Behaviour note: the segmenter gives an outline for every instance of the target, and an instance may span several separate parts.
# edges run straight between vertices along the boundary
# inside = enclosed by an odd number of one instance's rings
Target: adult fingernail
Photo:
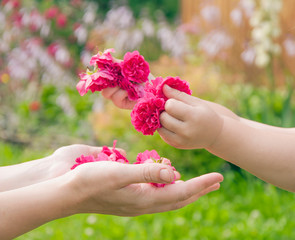
[[[162,169],[160,172],[160,178],[161,180],[166,182],[169,183],[172,181],[170,172],[166,169]]]

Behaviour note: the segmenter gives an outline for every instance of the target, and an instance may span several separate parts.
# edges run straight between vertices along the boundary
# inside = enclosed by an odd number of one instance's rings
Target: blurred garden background
[[[169,158],[180,172],[184,180],[213,171],[221,172],[225,178],[220,190],[203,197],[193,204],[182,209],[172,212],[129,218],[87,214],[74,216],[49,223],[18,238],[20,240],[31,239],[219,239],[295,239],[295,195],[265,183],[203,150],[178,150],[164,143],[159,136],[145,136],[135,131],[130,121],[130,111],[118,109],[99,95],[89,93],[82,97],[78,93],[75,86],[78,81],[78,73],[85,70],[92,55],[107,48],[114,48],[118,59],[128,51],[138,50],[149,63],[154,76],[179,76],[189,82],[195,96],[222,104],[243,117],[265,123],[285,127],[295,127],[295,101],[293,93],[295,81],[295,27],[294,22],[295,2],[291,0],[129,0],[92,1],[72,0],[1,0],[0,5],[0,165],[10,165],[46,156],[61,146],[77,143],[111,146],[114,139],[118,139],[118,146],[126,150],[128,159],[133,163],[138,152],[154,149],[162,156]]]

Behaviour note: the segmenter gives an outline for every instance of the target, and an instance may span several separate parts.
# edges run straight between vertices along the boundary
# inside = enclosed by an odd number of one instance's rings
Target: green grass
[[[105,240],[112,239],[132,240],[145,239],[155,240],[160,239],[181,239],[185,240],[226,239],[276,239],[283,240],[295,239],[295,223],[294,219],[295,205],[295,194],[281,190],[271,185],[267,184],[243,171],[242,174],[232,171],[227,171],[223,173],[225,178],[220,190],[202,197],[196,202],[182,209],[170,212],[141,216],[133,218],[88,214],[81,214],[53,221],[17,238],[19,240],[30,240],[49,239],[62,240],[101,239]],[[0,145],[1,165],[7,165],[41,157],[49,153],[26,150],[1,143]],[[182,173],[185,178],[189,178],[188,174]]]

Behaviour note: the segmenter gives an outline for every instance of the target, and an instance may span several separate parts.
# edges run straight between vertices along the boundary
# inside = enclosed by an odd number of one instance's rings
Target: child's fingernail
[[[169,85],[165,84],[164,87],[165,88],[168,90],[172,89],[171,88]]]

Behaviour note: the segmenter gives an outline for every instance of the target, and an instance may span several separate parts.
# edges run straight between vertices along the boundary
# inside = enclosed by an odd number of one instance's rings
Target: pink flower
[[[76,161],[76,165],[75,163],[71,168],[71,170],[75,169],[78,166],[82,164],[90,162],[94,162],[96,161],[95,157],[91,155],[87,156],[82,155],[74,161]]]
[[[60,47],[58,43],[54,42],[55,43],[52,43],[48,46],[47,51],[51,56],[55,56],[55,55],[59,48]]]
[[[80,80],[76,86],[77,89],[81,96],[85,95],[88,91],[89,90],[91,90],[92,93],[96,91],[101,91],[101,90],[106,88],[115,84],[112,76],[104,72],[97,72],[92,74],[84,73],[82,73],[78,76],[80,76]]]
[[[103,146],[103,150],[101,152],[98,156],[99,159],[104,158],[106,157],[104,156],[108,156],[108,161],[114,161],[124,163],[129,163],[128,159],[121,154],[115,147],[117,141],[115,139],[113,143],[113,148],[111,149],[106,146]]]
[[[140,164],[145,163],[156,162],[153,160],[160,160],[161,158],[157,152],[155,151],[157,150],[150,150],[152,151],[146,150],[145,152],[141,153],[138,154],[136,160],[137,161],[133,164]]]
[[[159,118],[160,114],[164,111],[164,108],[165,102],[163,98],[158,98],[151,94],[146,94],[146,96],[145,97],[140,99],[134,107],[131,113],[131,121],[134,126],[136,130],[141,132],[145,135],[153,135],[156,130],[161,127],[160,121]]]
[[[171,166],[174,171],[177,170],[171,165],[171,161],[169,159],[158,156],[160,155],[155,151],[157,150],[150,150],[152,151],[146,150],[145,152],[141,153],[140,152],[137,156],[136,162],[133,164],[137,164],[154,163],[158,163],[165,164]],[[157,183],[151,183],[153,186],[158,187],[163,187],[167,184]],[[174,180],[171,184],[175,183],[175,178]],[[176,176],[175,177],[176,179]]]
[[[96,55],[92,56],[91,60],[90,61],[90,65],[94,66],[96,65],[101,69],[105,69],[110,65],[111,65],[115,62],[116,62],[114,57],[110,54],[115,52],[115,50],[113,49],[108,49],[103,52],[104,53],[98,52]]]
[[[114,87],[118,85],[120,81],[124,78],[121,72],[121,67],[119,61],[112,56],[111,53],[114,52],[114,49],[108,49],[103,52],[104,53],[99,53],[93,56],[90,61],[90,65],[96,66],[100,69],[97,71],[106,73],[112,76],[113,80],[108,87]]]
[[[144,96],[144,85],[140,84],[133,84],[133,83],[128,81],[126,78],[122,78],[120,82],[119,83],[120,88],[127,91],[128,97],[131,101],[135,101]]]
[[[115,147],[116,143],[116,140],[114,140],[113,144],[113,148],[111,149],[104,145],[102,151],[98,154],[96,158],[95,157],[91,155],[87,156],[82,155],[76,159],[76,164],[74,164],[71,168],[72,170],[78,166],[82,164],[90,162],[107,161],[114,161],[122,163],[129,163],[128,159],[121,154]]]
[[[67,22],[67,18],[64,14],[60,13],[57,17],[56,22],[58,27],[60,28],[64,28],[66,26]]]
[[[30,103],[29,106],[29,110],[33,112],[35,112],[39,110],[40,110],[41,106],[41,103],[38,101],[34,101]]]
[[[148,92],[152,93],[158,97],[166,99],[165,100],[165,102],[168,98],[164,95],[163,90],[163,86],[166,84],[172,88],[173,88],[186,93],[190,95],[192,94],[192,91],[190,90],[188,82],[184,80],[182,80],[178,77],[168,77],[164,79],[162,77],[158,77],[155,79],[150,81],[153,83],[150,83],[148,82],[145,87],[145,91]]]
[[[130,81],[137,83],[142,83],[147,82],[150,71],[148,62],[145,61],[143,56],[140,55],[138,51],[135,51],[131,53],[127,52],[124,56],[123,62],[121,63],[123,76],[129,80]]]
[[[50,19],[52,19],[56,17],[59,11],[58,7],[54,6],[51,7],[45,11],[45,18]]]

